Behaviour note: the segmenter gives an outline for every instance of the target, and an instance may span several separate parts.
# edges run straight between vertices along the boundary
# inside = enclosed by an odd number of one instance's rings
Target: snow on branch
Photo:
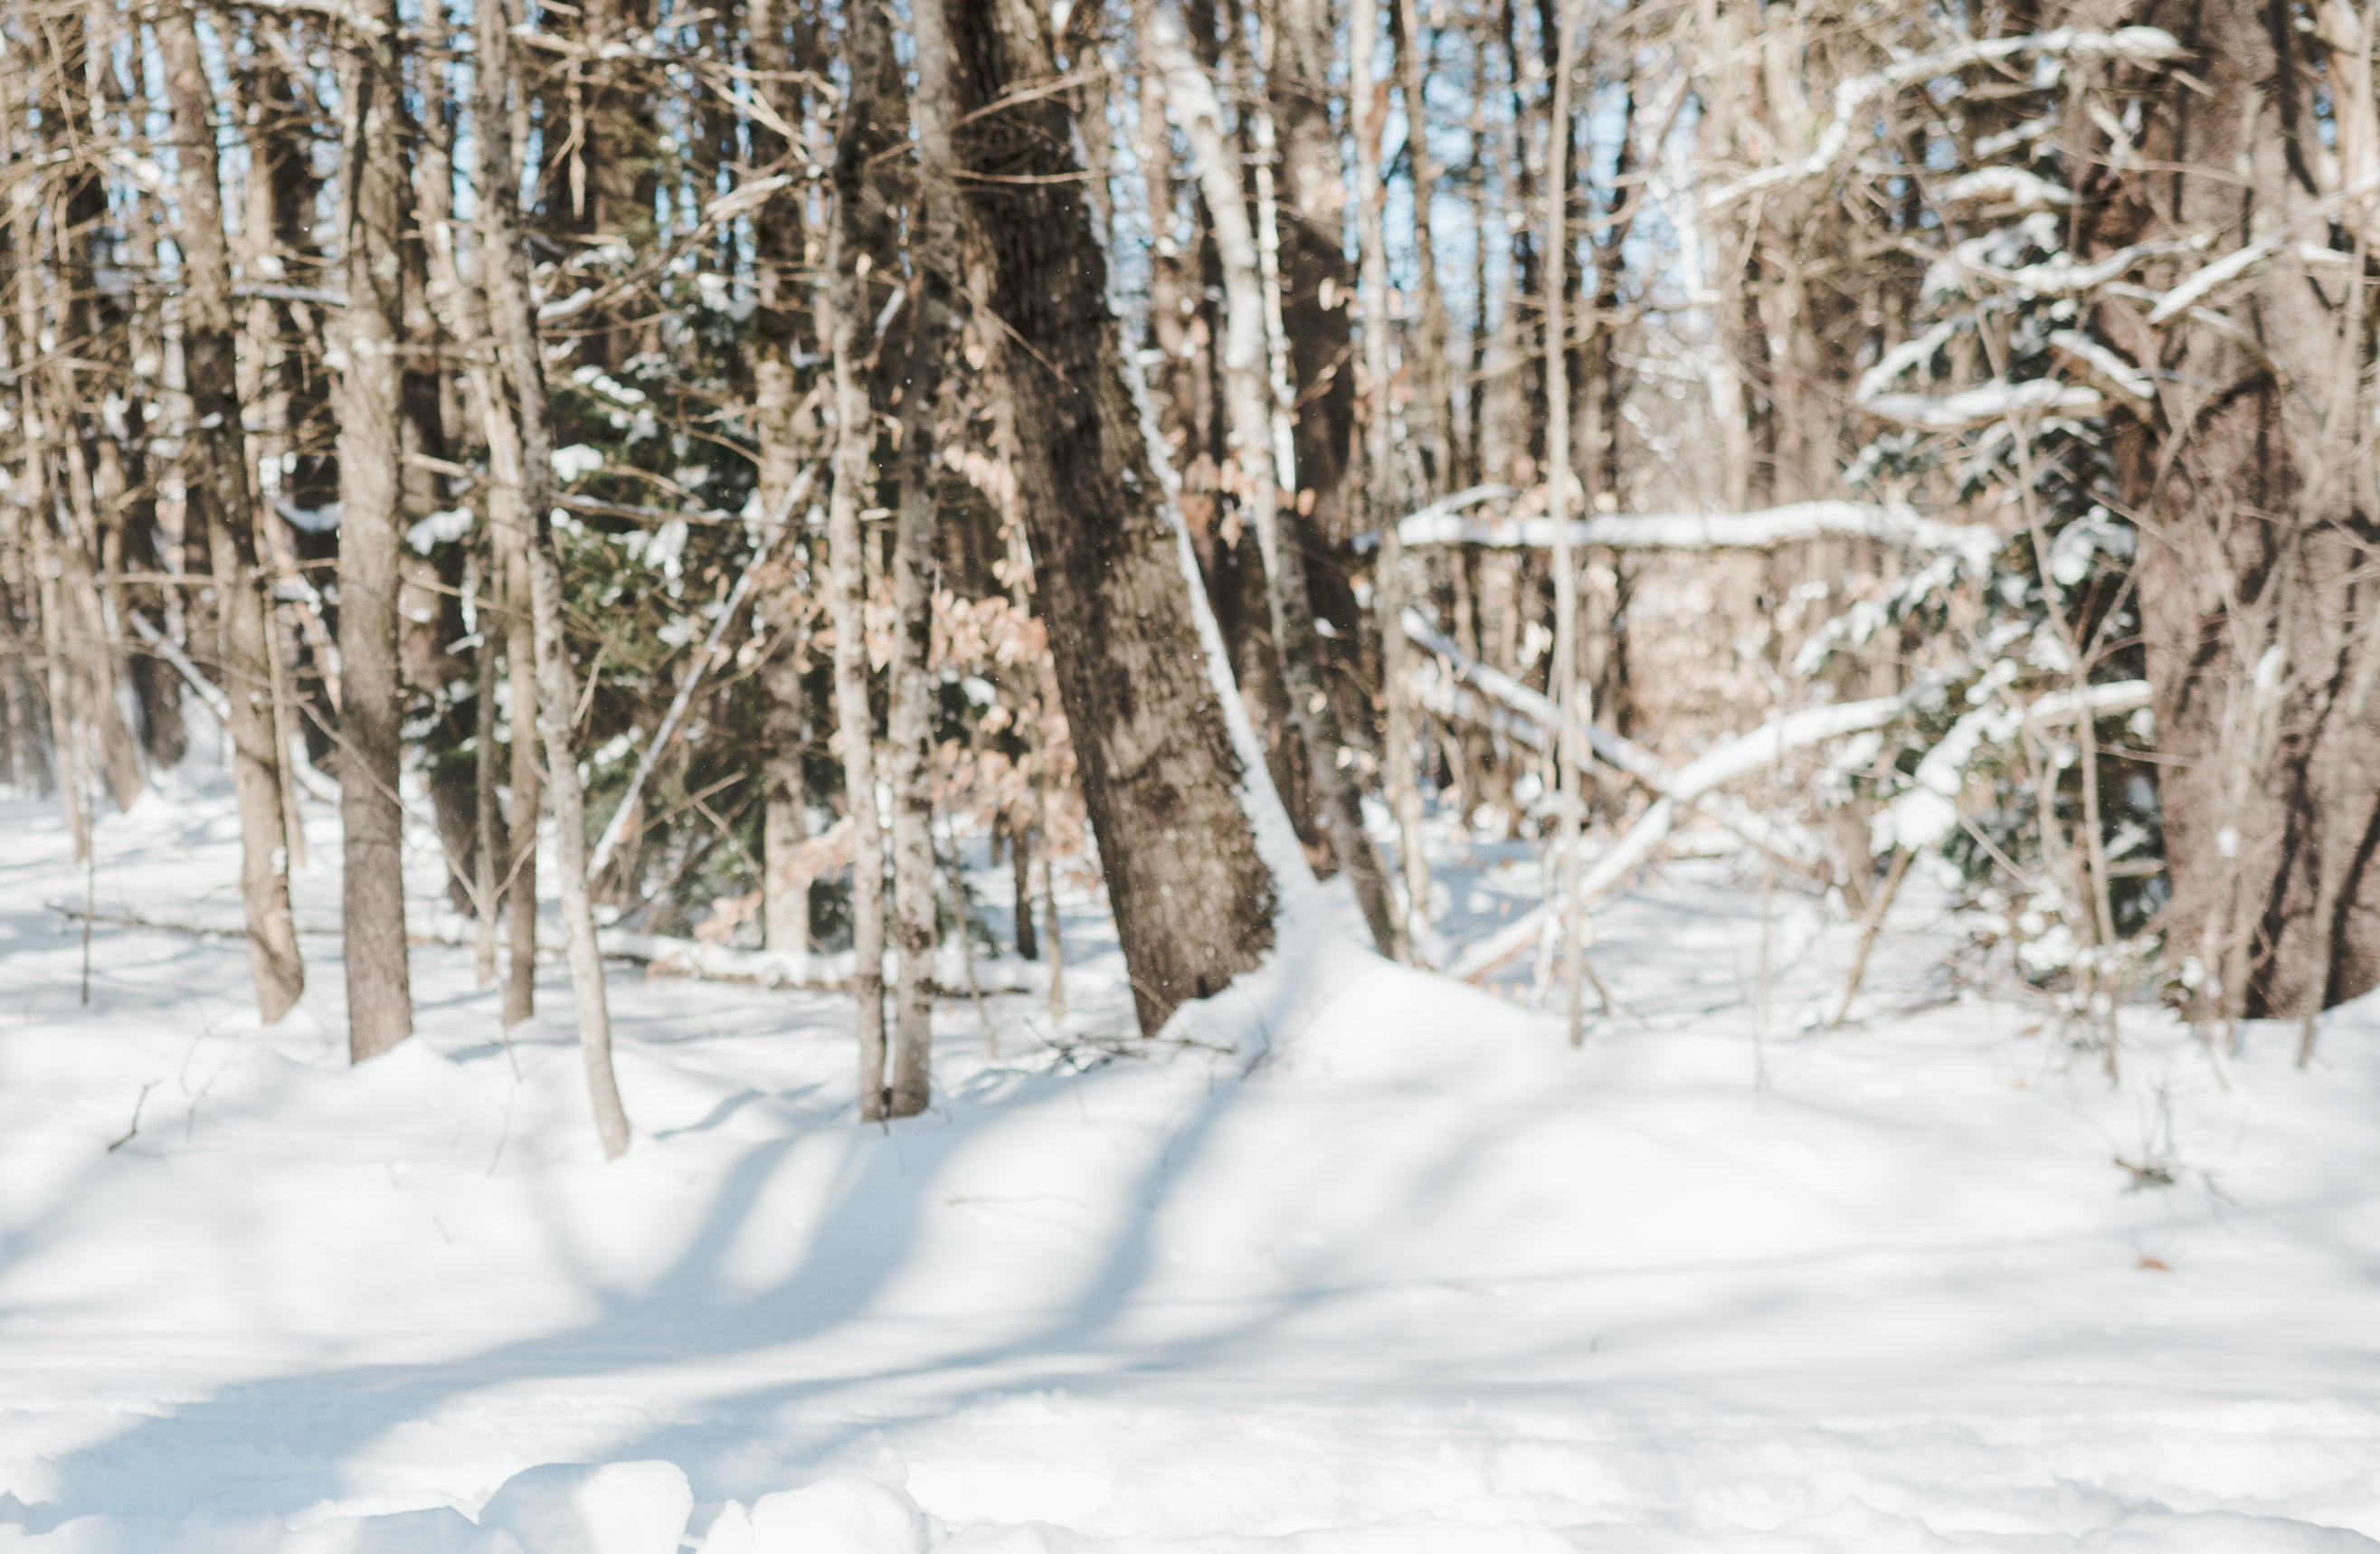
[[[2104,31],[2061,29],[2037,33],[1990,39],[1965,39],[1840,83],[1835,88],[1833,116],[1811,152],[1800,160],[1766,168],[1727,184],[1710,197],[1706,207],[1713,212],[1758,190],[1823,176],[1846,157],[1858,120],[1872,105],[1896,91],[1976,65],[2003,61],[2021,55],[2080,61],[2111,59],[2138,64],[2157,64],[2180,57],[2184,51],[2176,39],[2159,29],[2136,26]]]
[[[2150,704],[2150,688],[2146,681],[2123,681],[2049,693],[2019,709],[1992,698],[1961,716],[1921,759],[1908,788],[1878,810],[1871,820],[1871,852],[1883,853],[1896,846],[1914,851],[1939,844],[1959,824],[1956,800],[1977,752],[1988,744],[2005,743],[2022,728],[2037,729],[2070,722],[2085,713],[2093,718],[2126,714]]]
[[[1920,552],[1955,552],[1985,561],[2001,547],[2002,538],[1987,526],[1949,524],[1922,517],[1907,507],[1823,499],[1742,514],[1602,515],[1569,521],[1571,543],[1624,550],[1774,550],[1786,544],[1826,538],[1862,538]],[[1400,537],[1407,547],[1462,544],[1496,548],[1550,549],[1552,522],[1546,516],[1472,520],[1426,508],[1399,523]]]
[[[2380,178],[2338,190],[2304,210],[2278,229],[2207,264],[2165,294],[2151,310],[2147,321],[2151,325],[2162,324],[2197,306],[2214,291],[2292,247],[2302,261],[2324,264],[2354,260],[2321,244],[2296,241],[2296,235],[2316,221],[2325,219],[2336,212],[2380,193]]]
[[[1524,741],[1542,748],[1543,731],[1550,731],[1564,722],[1549,698],[1472,658],[1433,626],[1418,611],[1407,608],[1399,620],[1407,638],[1440,657],[1458,679],[1529,722],[1540,738]],[[1755,846],[1802,867],[1814,867],[1824,860],[1823,848],[1801,828],[1779,825],[1721,795],[1706,792],[1688,800]],[[1585,737],[1596,757],[1635,779],[1662,801],[1678,793],[1682,778],[1640,747],[1598,724],[1569,720],[1571,727]]]
[[[1920,430],[1944,431],[1970,430],[2021,413],[2051,413],[2082,416],[2103,413],[2107,400],[2097,389],[2044,378],[2013,383],[1998,379],[1972,389],[1939,396],[1909,394],[1877,395],[1860,406],[1869,414]]]
[[[1721,744],[1674,774],[1670,790],[1595,860],[1579,882],[1572,905],[1578,911],[1635,870],[1673,831],[1682,807],[1700,805],[1716,789],[1777,765],[1787,752],[1891,723],[1937,689],[1923,682],[1900,695],[1804,709],[1773,718],[1755,729]],[[1544,929],[1547,908],[1542,904],[1470,947],[1453,973],[1469,981],[1483,977],[1536,941]]]

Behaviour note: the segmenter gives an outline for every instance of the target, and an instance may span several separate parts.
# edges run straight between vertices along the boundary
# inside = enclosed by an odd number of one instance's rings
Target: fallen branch
[[[599,929],[599,949],[605,957],[653,966],[662,973],[706,980],[737,981],[772,988],[833,991],[848,990],[853,980],[852,953],[751,951],[686,939],[606,928]],[[956,941],[946,940],[938,951],[933,989],[941,997],[969,997],[981,992],[1046,992],[1048,970],[1038,964],[1008,958],[976,962],[977,986],[971,993]],[[70,920],[208,938],[246,938],[245,922],[234,912],[215,920],[155,917],[125,910],[98,910],[54,900],[44,905]],[[408,944],[468,947],[476,942],[476,921],[452,910],[408,913]],[[339,926],[319,921],[296,926],[298,933],[311,937],[339,937]],[[561,952],[559,941],[540,939],[540,952]]]
[[[1740,514],[1604,515],[1568,521],[1570,543],[1619,550],[1773,551],[1787,544],[1828,538],[1863,539],[1920,552],[1958,552],[1985,561],[2004,544],[2003,537],[1987,526],[1950,524],[1925,518],[1905,507],[1825,499]],[[1502,549],[1550,549],[1553,538],[1552,521],[1545,516],[1474,519],[1429,508],[1401,520],[1399,537],[1409,547],[1463,545]]]
[[[1408,608],[1400,619],[1407,638],[1440,656],[1460,680],[1527,720],[1538,730],[1551,730],[1560,722],[1549,699],[1496,670],[1477,662],[1433,627],[1418,612]],[[1691,801],[1715,819],[1758,848],[1803,868],[1817,868],[1826,860],[1823,847],[1802,828],[1778,825],[1735,801],[1708,793]],[[1598,724],[1571,721],[1597,758],[1632,777],[1662,800],[1677,793],[1681,776],[1634,744]]]
[[[1778,717],[1714,748],[1675,774],[1670,790],[1596,860],[1577,887],[1572,904],[1580,909],[1635,869],[1673,830],[1682,807],[1695,804],[1714,789],[1770,767],[1784,752],[1885,725],[1901,716],[1935,687],[1920,685],[1898,696],[1805,709]],[[1542,904],[1471,948],[1454,974],[1467,980],[1481,980],[1535,941],[1547,905]]]

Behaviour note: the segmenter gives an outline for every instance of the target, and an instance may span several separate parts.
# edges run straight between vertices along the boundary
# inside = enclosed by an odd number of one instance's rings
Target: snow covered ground
[[[639,1138],[608,1168],[591,1139],[558,964],[508,1044],[463,949],[416,950],[418,1039],[357,1071],[346,1068],[336,939],[309,935],[307,999],[280,1026],[257,1027],[238,941],[102,924],[80,1002],[81,929],[46,906],[87,890],[51,806],[5,801],[0,831],[0,1550],[490,1554],[773,1554],[1489,1551],[2350,1550],[2380,1536],[2380,1009],[2334,1016],[2313,1072],[2289,1066],[2293,1032],[2259,1029],[2224,1063],[2147,1016],[2131,1029],[2118,1086],[2034,1003],[1964,996],[1938,965],[1949,941],[1913,886],[1850,1029],[1807,1029],[1840,984],[1854,929],[1779,890],[1762,996],[1759,892],[1723,859],[1675,864],[1600,915],[1595,961],[1618,1006],[1580,1051],[1514,1002],[1347,952],[1317,955],[1259,996],[1227,993],[1167,1047],[1137,1043],[1091,897],[1068,924],[1075,1016],[1052,1033],[1036,996],[991,997],[999,1059],[965,999],[942,1005],[935,1110],[888,1130],[855,1126],[846,1001],[614,969],[622,1087]],[[212,921],[237,899],[229,805],[189,793],[103,823],[95,896],[151,917]],[[1449,931],[1481,933],[1535,892],[1534,865],[1448,843]],[[301,921],[327,920],[337,900],[335,831],[317,806],[316,860],[298,879]]]

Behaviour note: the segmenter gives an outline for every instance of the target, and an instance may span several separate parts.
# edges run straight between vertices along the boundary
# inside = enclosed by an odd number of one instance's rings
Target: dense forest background
[[[951,954],[1060,959],[1052,872],[1103,880],[1146,1032],[1295,940],[1317,878],[1343,878],[1379,951],[1476,979],[1533,956],[1529,992],[1583,1031],[1597,987],[1586,906],[1668,847],[1718,835],[1879,934],[1912,868],[1963,894],[1982,959],[2041,988],[2113,1063],[2117,1004],[2164,997],[2213,1034],[2243,1016],[2313,1017],[2380,980],[2371,239],[2380,229],[2373,19],[2350,6],[1353,0],[867,3],[182,4],[13,0],[0,21],[8,206],[0,237],[0,761],[18,788],[53,792],[78,834],[197,751],[234,771],[250,967],[268,1021],[304,987],[287,888],[309,804],[340,808],[352,1051],[369,1057],[412,1029],[399,863],[408,823],[443,850],[451,905],[516,1020],[531,1012],[536,899],[559,899],[599,1126],[615,1153],[627,1137],[609,1064],[599,926],[773,952],[786,977],[856,987],[864,1115],[916,1112],[930,1095],[926,1020]],[[1469,944],[1440,933],[1428,850],[1446,830],[1544,844],[1542,907]],[[1014,933],[993,941],[955,868],[984,840],[1014,865]]]

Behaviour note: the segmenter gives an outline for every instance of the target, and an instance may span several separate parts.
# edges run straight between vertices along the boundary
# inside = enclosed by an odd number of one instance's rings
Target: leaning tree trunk
[[[152,13],[183,172],[178,183],[184,220],[179,233],[184,252],[183,344],[186,378],[192,403],[198,479],[190,488],[206,513],[224,623],[223,660],[242,852],[242,892],[251,974],[261,1018],[269,1024],[284,1015],[303,992],[304,977],[290,909],[281,799],[283,752],[277,746],[273,706],[270,637],[258,581],[260,569],[238,397],[229,265],[224,237],[212,100],[190,11],[176,0],[164,0]]]
[[[482,260],[492,314],[517,399],[520,445],[517,550],[525,551],[537,684],[535,720],[543,743],[556,828],[555,859],[579,1041],[598,1137],[608,1159],[625,1152],[630,1132],[613,1076],[607,1001],[589,890],[584,799],[572,737],[576,700],[562,620],[562,578],[551,530],[552,435],[526,246],[514,223],[517,160],[504,103],[510,38],[501,5],[482,7],[477,31],[480,67],[474,115],[481,144]],[[516,817],[516,845],[534,846],[533,821],[524,837]],[[523,708],[514,709],[516,747]]]
[[[858,1098],[862,1121],[880,1121],[890,1113],[893,1101],[887,1077],[883,1009],[883,852],[878,808],[865,619],[866,562],[859,516],[868,484],[875,431],[864,348],[869,322],[865,278],[880,241],[880,218],[868,209],[867,183],[871,164],[892,137],[881,120],[895,91],[889,28],[880,9],[863,6],[849,12],[847,40],[851,86],[839,127],[834,171],[834,210],[819,310],[832,362],[836,433],[829,508],[830,608],[836,635],[834,663],[838,734],[844,763],[853,852],[854,985],[857,1002]]]
[[[381,6],[379,33],[354,39],[354,65],[343,81],[349,217],[342,241],[348,298],[342,343],[347,360],[335,380],[341,509],[338,543],[339,649],[343,685],[339,720],[344,880],[342,921],[351,1061],[359,1062],[394,1047],[412,1032],[402,875],[403,809],[398,791],[402,694],[398,656],[398,600],[402,542],[399,347],[403,331],[402,268],[398,252],[405,205],[404,139],[407,122],[394,43],[397,22],[394,4]]]
[[[955,179],[950,132],[950,49],[943,19],[935,5],[923,3],[913,7],[917,91],[911,106],[920,161],[911,214],[914,302],[902,412],[902,480],[892,565],[896,632],[891,668],[888,733],[897,960],[890,1111],[894,1116],[915,1115],[929,1104],[933,960],[940,936],[933,843],[933,686],[929,677],[936,520],[933,482],[944,359],[953,337],[955,285],[959,273]]]
[[[1264,778],[1245,767],[1202,645],[1159,472],[1153,467],[1107,294],[1107,265],[1071,149],[1076,131],[1062,98],[1032,88],[1057,76],[1042,13],[1018,0],[943,0],[952,45],[956,150],[968,189],[969,237],[1000,328],[992,364],[993,392],[1006,395],[1021,430],[1016,465],[1044,617],[1063,626],[1051,634],[1062,700],[1076,743],[1084,789],[1143,1031],[1155,1033],[1183,1002],[1212,994],[1259,963],[1272,945],[1279,889],[1240,789]]]
[[[2319,142],[2315,95],[2374,45],[2348,7],[2328,76],[2311,69],[2315,47],[2252,0],[2123,6],[2097,0],[2068,18],[2081,27],[2142,22],[2174,33],[2209,91],[2155,90],[2133,172],[2104,175],[2079,208],[2099,214],[2084,247],[2103,253],[2144,239],[2216,237],[2213,251],[2163,261],[2146,278],[2162,292],[2224,253],[2269,240],[2270,261],[2168,318],[2139,301],[2103,301],[2097,319],[2118,347],[2155,372],[2156,407],[2117,438],[2118,476],[2143,528],[2137,583],[2159,742],[2164,835],[2172,896],[2164,917],[2168,957],[2197,964],[2195,1012],[2203,1018],[2305,1016],[2380,985],[2380,723],[2369,715],[2375,588],[2368,435],[2373,410],[2363,367],[2374,344],[2366,266],[2380,224],[2352,191],[2378,177],[2368,72],[2336,97],[2338,156]],[[2301,237],[2318,247],[2335,223],[2357,255],[2353,269],[2316,269],[2301,254]]]

